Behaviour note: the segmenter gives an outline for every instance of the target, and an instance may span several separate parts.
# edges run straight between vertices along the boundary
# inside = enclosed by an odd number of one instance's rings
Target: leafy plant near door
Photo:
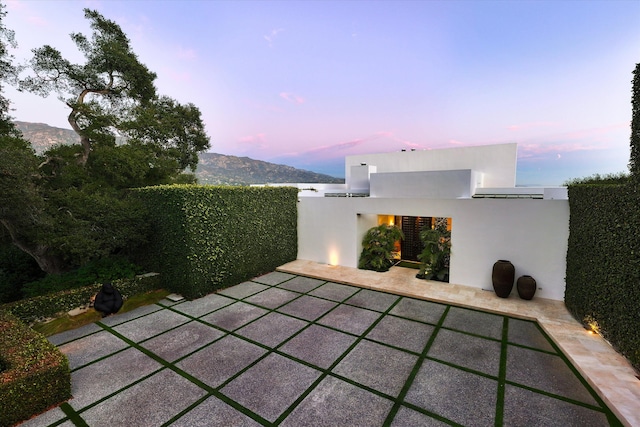
[[[390,225],[382,224],[367,231],[363,239],[362,244],[363,248],[359,260],[358,268],[363,269],[381,272],[388,271],[393,264],[392,258],[395,242],[404,238],[404,234],[400,228]]]
[[[420,232],[420,238],[424,246],[423,252],[417,256],[421,263],[420,270],[416,277],[422,279],[449,282],[449,266],[451,250],[451,233],[447,228],[446,222],[436,222],[435,228],[429,229],[425,229]]]

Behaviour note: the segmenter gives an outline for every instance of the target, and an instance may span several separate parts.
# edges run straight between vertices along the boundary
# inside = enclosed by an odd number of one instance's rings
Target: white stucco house
[[[539,286],[535,297],[564,300],[567,244],[569,231],[569,209],[567,189],[563,187],[544,188],[516,187],[517,144],[506,144],[434,150],[406,151],[348,156],[345,160],[345,184],[296,184],[300,190],[298,209],[298,258],[326,264],[357,267],[363,235],[368,229],[382,223],[390,223],[402,227],[406,237],[399,255],[403,259],[416,258],[411,245],[421,224],[432,218],[447,218],[451,231],[452,253],[450,263],[450,283],[492,290],[491,275],[493,264],[500,259],[510,260],[515,266],[517,276],[532,275]]]

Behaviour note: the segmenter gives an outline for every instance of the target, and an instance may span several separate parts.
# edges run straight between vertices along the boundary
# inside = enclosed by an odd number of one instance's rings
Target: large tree
[[[94,11],[85,9],[85,16],[91,23],[92,37],[75,33],[70,36],[86,59],[83,64],[75,64],[64,58],[58,50],[50,46],[38,48],[29,64],[30,74],[20,81],[19,88],[44,96],[54,93],[70,110],[68,121],[79,137],[79,145],[53,147],[38,158],[29,145],[17,135],[5,135],[0,142],[0,222],[9,233],[15,245],[33,257],[46,273],[56,273],[80,266],[89,261],[116,253],[129,253],[146,240],[147,232],[144,207],[129,195],[128,188],[185,181],[184,169],[195,170],[200,152],[210,147],[199,109],[191,104],[183,105],[168,97],[157,95],[154,83],[156,75],[140,62],[132,50],[128,39],[119,26]]]
[[[91,39],[82,34],[72,32],[71,37],[86,59],[85,64],[74,64],[64,58],[58,50],[48,45],[35,49],[30,67],[34,74],[23,79],[20,84],[21,88],[47,97],[52,91],[70,108],[68,122],[79,136],[82,148],[78,161],[82,164],[86,164],[94,147],[99,144],[114,146],[116,136],[131,137],[149,152],[164,158],[173,158],[177,163],[171,172],[175,176],[188,166],[195,170],[197,162],[197,153],[209,148],[209,139],[204,130],[199,111],[192,103],[184,106],[166,97],[158,97],[153,83],[157,75],[140,62],[132,50],[128,38],[116,23],[105,18],[96,11],[85,9],[85,17],[90,20],[93,31]],[[183,162],[185,156],[196,161]],[[186,110],[192,114],[183,114]]]
[[[37,188],[36,181],[38,160],[29,142],[23,139],[11,120],[9,113],[11,103],[2,92],[5,83],[15,83],[20,68],[14,64],[10,49],[17,47],[14,32],[4,26],[5,6],[0,3],[0,223],[11,238],[13,244],[36,259],[41,259],[43,269],[56,269],[55,260],[47,259],[45,246],[35,243],[29,234],[51,227],[53,223],[42,213],[45,204]]]

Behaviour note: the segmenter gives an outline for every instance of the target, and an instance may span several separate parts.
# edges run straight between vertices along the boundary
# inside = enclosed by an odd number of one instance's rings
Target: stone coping
[[[333,266],[305,260],[296,260],[277,268],[280,271],[402,295],[471,308],[481,309],[490,312],[536,321],[559,347],[574,366],[622,422],[628,426],[640,426],[640,380],[637,373],[628,361],[613,349],[609,343],[600,336],[586,331],[579,322],[573,318],[562,301],[538,298],[528,301],[519,298],[513,294],[505,299],[497,297],[494,293],[477,288],[460,285],[415,279],[416,269],[394,267],[387,272],[382,273],[341,266]]]

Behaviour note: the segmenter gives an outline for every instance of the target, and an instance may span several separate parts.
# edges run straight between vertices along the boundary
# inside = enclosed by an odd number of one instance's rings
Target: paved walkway
[[[478,288],[454,284],[420,280],[415,278],[415,270],[395,267],[385,273],[381,273],[340,266],[331,266],[304,260],[296,260],[282,266],[277,270],[294,274],[299,274],[376,290],[464,307],[473,308],[502,315],[536,321],[615,414],[626,426],[640,427],[640,377],[627,360],[613,349],[611,345],[598,335],[589,333],[569,313],[563,301],[535,298],[529,302],[518,298],[515,289],[509,299],[498,298],[492,290],[488,291]]]
[[[173,302],[166,300],[49,338],[70,358],[73,400],[23,424],[27,426],[298,426],[429,426],[452,425],[479,426],[509,425],[514,426],[605,426],[619,422],[561,354],[558,348],[534,322],[277,271],[194,301]]]

